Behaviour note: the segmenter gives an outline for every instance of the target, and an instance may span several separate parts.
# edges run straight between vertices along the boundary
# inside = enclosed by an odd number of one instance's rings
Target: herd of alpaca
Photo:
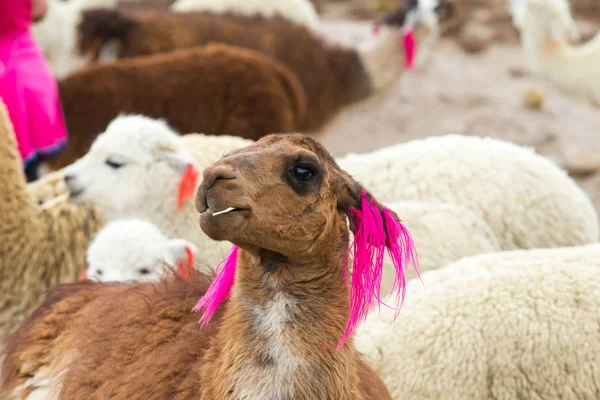
[[[528,393],[542,393],[544,398],[560,399],[568,392],[583,398],[600,390],[591,368],[600,356],[597,346],[590,345],[600,339],[600,324],[594,317],[600,296],[596,271],[599,252],[597,216],[586,198],[563,172],[533,152],[497,141],[451,135],[388,148],[401,160],[409,153],[424,157],[418,146],[429,147],[429,172],[412,159],[393,167],[379,151],[370,156],[372,167],[360,161],[365,171],[393,172],[430,185],[418,187],[423,199],[380,205],[348,173],[358,154],[334,160],[317,142],[303,135],[271,135],[256,142],[231,136],[175,135],[164,122],[138,116],[123,116],[113,122],[82,161],[61,173],[74,201],[90,203],[114,220],[97,235],[89,248],[87,280],[56,286],[3,343],[0,396],[18,399],[49,398],[188,398],[225,399],[250,398],[447,399],[467,397],[476,399],[528,397]],[[200,169],[204,172],[194,180],[195,207],[205,239],[236,246],[217,270],[202,270],[203,251],[162,228],[142,220],[163,209],[172,216],[183,211],[177,198],[182,176]],[[467,205],[452,199],[452,189],[466,183],[459,173],[437,178],[432,166],[440,163],[439,174],[449,169],[444,160],[482,184],[498,178],[497,169],[484,170],[484,160],[462,165],[462,152],[498,154],[518,195],[487,188],[488,203],[472,196]],[[403,302],[405,281],[407,297],[396,325],[390,326],[397,312],[384,307],[356,325],[379,299],[378,292],[392,293],[394,301]],[[405,268],[417,264],[406,225],[420,254],[440,257],[417,278]],[[520,225],[534,232],[551,219],[562,235],[548,229],[547,236],[525,240]],[[512,202],[529,208],[536,219],[518,221],[510,212]],[[99,196],[106,187],[93,187],[96,180],[109,179],[110,171],[117,175],[104,183],[126,196]],[[138,208],[147,207],[147,215],[132,215],[134,204],[126,212],[127,191],[134,197],[139,192]],[[393,196],[382,181],[371,180],[370,192],[379,197]],[[445,181],[448,185],[435,202],[423,194]],[[571,247],[545,250],[501,251],[517,247]],[[348,287],[343,283],[345,262],[354,283]],[[455,259],[435,252],[444,246],[456,252]],[[168,181],[173,183],[170,198],[159,195]],[[493,218],[494,207],[506,218],[504,226]],[[534,199],[527,189],[549,187]],[[411,186],[395,176],[411,200]],[[404,225],[398,225],[396,215],[406,214]],[[570,215],[556,214],[569,211],[558,203],[571,204]],[[384,246],[392,247],[388,259],[383,258]],[[168,215],[153,221],[166,226]],[[350,262],[345,256],[351,246],[354,255]],[[465,369],[458,367],[455,360],[464,360]],[[545,349],[556,348],[551,358]],[[579,218],[580,227],[568,223]],[[189,313],[192,307],[205,313]]]
[[[168,12],[118,12],[116,0],[50,0],[51,18],[34,28],[58,79],[71,139],[69,148],[49,164],[55,172],[27,185],[8,115],[0,100],[0,238],[0,400],[126,399],[277,400],[281,399],[408,400],[597,398],[600,391],[600,321],[596,315],[600,304],[600,226],[592,202],[564,171],[532,150],[494,139],[451,134],[397,144],[364,154],[349,154],[335,158],[311,136],[345,107],[385,91],[396,82],[414,58],[406,31],[415,28],[417,66],[425,44],[437,35],[437,18],[449,4],[442,1],[411,0],[375,21],[384,25],[363,48],[346,48],[328,39],[309,0],[228,1],[177,0]],[[594,56],[593,41],[584,50],[566,42],[575,32],[564,0],[513,0],[514,23],[521,31],[524,48],[548,76],[558,72],[565,57]],[[552,76],[573,90],[577,85],[576,74],[568,82]],[[593,96],[593,81],[584,89]]]

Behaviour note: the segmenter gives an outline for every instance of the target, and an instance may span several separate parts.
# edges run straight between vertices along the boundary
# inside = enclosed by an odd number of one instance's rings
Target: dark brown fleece
[[[305,28],[278,17],[271,18],[218,15],[206,12],[175,13],[155,11],[127,14],[109,10],[91,10],[84,13],[80,28],[80,48],[84,51],[93,51],[99,44],[118,38],[122,44],[120,56],[124,58],[169,51],[180,48],[204,45],[213,42],[225,43],[255,50],[276,59],[295,73],[305,90],[308,102],[306,119],[301,127],[302,131],[309,132],[319,129],[343,107],[366,98],[371,92],[370,82],[356,51],[329,45]]]
[[[133,113],[164,119],[176,130],[183,133],[193,132],[220,135],[233,135],[256,140],[265,135],[274,132],[293,132],[299,130],[305,113],[306,101],[302,87],[293,74],[277,62],[256,52],[226,45],[216,44],[199,48],[184,49],[166,54],[159,54],[92,66],[59,81],[59,89],[69,134],[69,142],[65,150],[48,164],[53,169],[61,168],[75,161],[86,153],[96,136],[105,129],[110,122],[121,113]]]

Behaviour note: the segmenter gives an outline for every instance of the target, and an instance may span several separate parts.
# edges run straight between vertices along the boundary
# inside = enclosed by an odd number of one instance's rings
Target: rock
[[[565,167],[570,174],[578,176],[585,176],[593,174],[600,171],[600,148],[588,147],[572,147],[566,149],[564,153]]]
[[[462,29],[459,35],[459,43],[464,50],[469,53],[477,53],[486,49],[493,40],[495,33],[493,29],[481,23],[469,22]]]
[[[523,93],[525,105],[529,108],[535,110],[540,110],[544,104],[545,96],[541,90],[533,88],[529,88],[531,89],[526,89]]]
[[[515,67],[510,67],[508,70],[509,76],[516,79],[525,77],[529,74],[528,73],[523,67],[517,66],[513,66]]]

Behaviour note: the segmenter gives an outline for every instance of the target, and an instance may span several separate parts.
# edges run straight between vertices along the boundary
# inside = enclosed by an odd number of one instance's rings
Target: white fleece
[[[600,278],[600,244],[580,247],[506,252],[470,257],[441,269],[423,274],[423,284],[417,279],[409,283],[406,300],[397,320],[393,323],[393,311],[382,306],[380,314],[373,312],[357,331],[355,342],[358,350],[366,354],[371,364],[386,383],[394,400],[517,399],[594,399],[600,392]]]
[[[348,172],[383,203],[406,200],[438,202],[461,205],[475,212],[486,221],[500,240],[501,249],[508,250],[523,248],[545,248],[580,245],[598,242],[599,232],[597,215],[589,198],[565,172],[548,159],[537,154],[531,149],[495,139],[475,137],[453,134],[422,139],[383,148],[368,154],[350,154],[337,160],[342,169]]]

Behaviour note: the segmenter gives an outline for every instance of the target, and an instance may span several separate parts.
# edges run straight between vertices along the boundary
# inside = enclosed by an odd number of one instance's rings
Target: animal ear
[[[359,183],[355,181],[349,176],[344,174],[341,180],[339,180],[339,186],[336,190],[338,198],[338,206],[348,217],[350,225],[350,231],[355,232],[358,228],[358,222],[354,211],[359,210],[360,212],[365,204],[375,207],[379,210],[379,214],[383,212],[384,206],[374,199],[372,195]],[[389,210],[395,217],[399,221],[398,217],[393,211]]]
[[[202,177],[195,163],[188,158],[173,152],[161,152],[158,157],[158,161],[164,161],[172,168],[181,174],[181,179],[180,177],[177,204],[177,210],[180,210],[185,202],[189,199],[193,197],[198,186],[201,182]]]
[[[175,261],[178,271],[182,278],[186,279],[190,278],[191,270],[195,268],[195,253],[198,251],[196,246],[182,239],[175,239],[169,241],[167,245],[167,249],[172,255]]]

